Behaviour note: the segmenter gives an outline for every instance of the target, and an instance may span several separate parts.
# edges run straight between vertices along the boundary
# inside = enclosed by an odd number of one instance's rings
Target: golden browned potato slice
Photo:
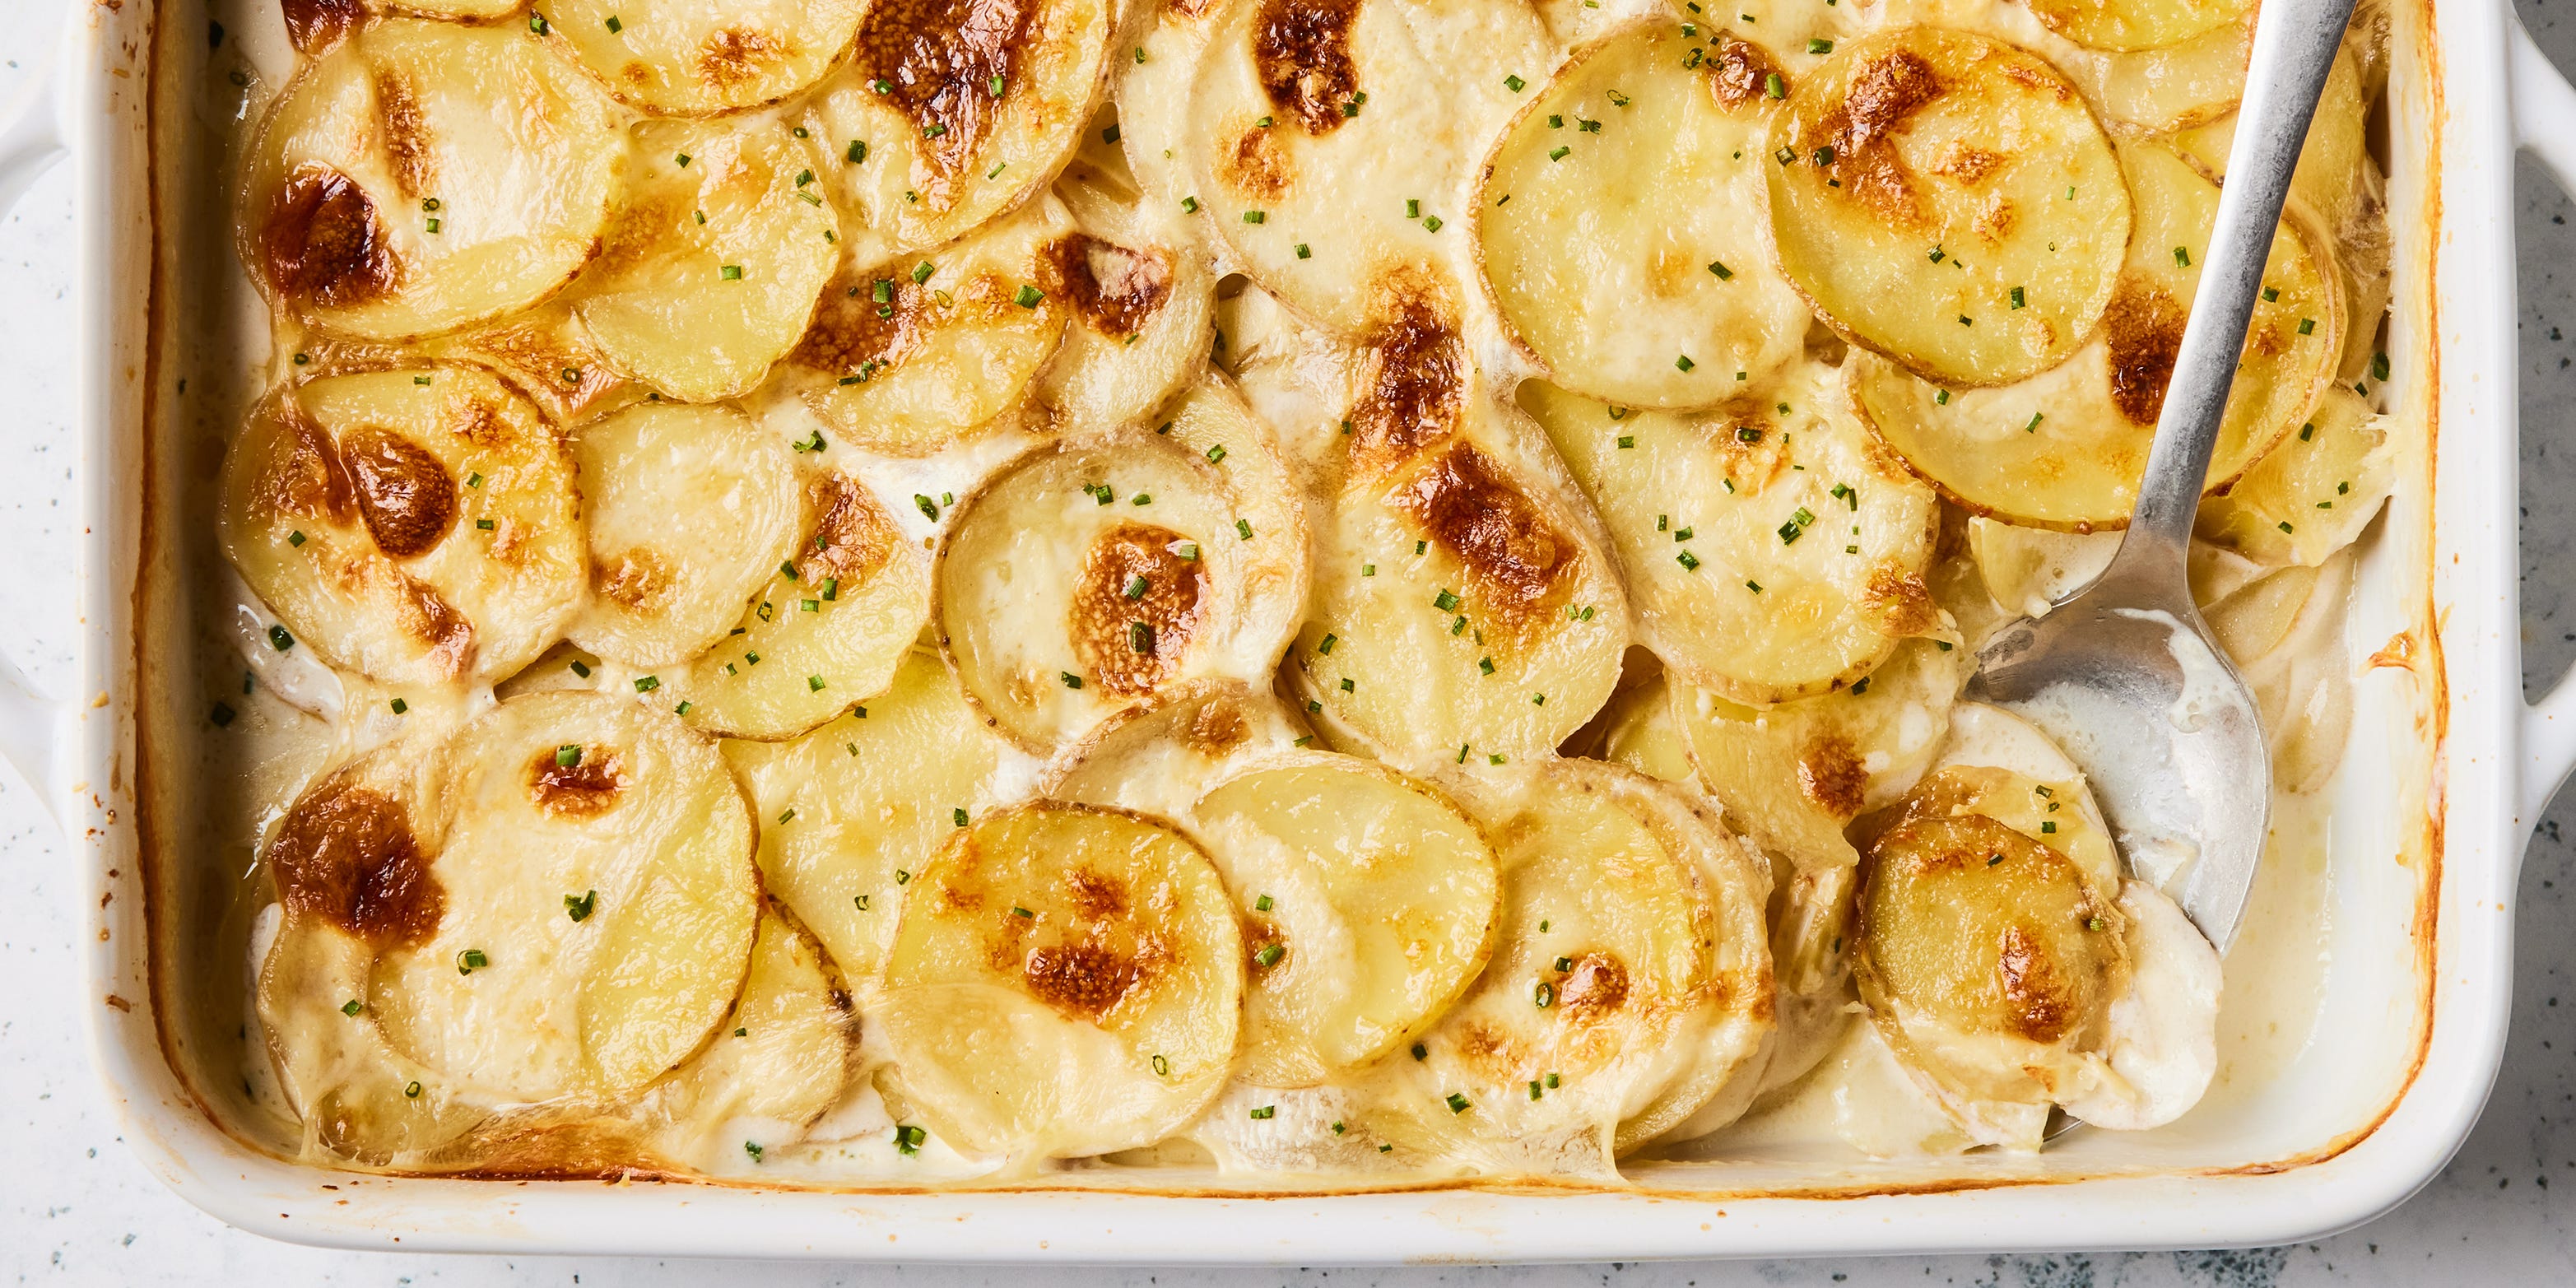
[[[806,151],[776,122],[735,123],[647,121],[634,128],[627,197],[607,231],[601,255],[574,287],[580,317],[603,351],[623,372],[673,398],[703,403],[740,395],[760,383],[772,364],[797,344],[838,259],[834,213],[824,202]]]
[[[2010,45],[1962,32],[1906,27],[1849,41],[1793,87],[1767,173],[1772,232],[1783,270],[1839,332],[1928,378],[1957,386],[2006,383],[2055,366],[2085,344],[2110,301],[2131,229],[2130,198],[2114,150],[2080,96],[2051,65]]]
[[[1938,750],[1950,708],[1968,672],[1965,653],[1946,640],[1919,638],[1905,641],[1880,668],[1848,689],[1764,708],[1745,707],[1710,691],[1675,686],[1674,715],[1688,739],[1702,784],[1716,798],[1731,821],[1802,871],[1849,865],[1857,858],[1842,829],[1862,812],[1887,804],[1908,789]]]
[[[1099,95],[1108,42],[1118,18],[1108,0],[893,0],[868,7],[851,58],[808,102],[799,119],[817,150],[837,208],[850,217],[844,235],[859,263],[918,252],[958,238],[1044,189],[1072,151]]]
[[[874,492],[850,475],[826,468],[805,480],[803,514],[793,555],[760,587],[732,633],[695,659],[655,678],[680,698],[679,713],[694,727],[726,736],[775,740],[803,734],[884,690],[930,615],[930,581],[926,557],[907,540]]]
[[[1507,324],[1562,388],[1619,404],[1665,408],[1710,406],[1731,398],[1800,356],[1810,317],[1805,301],[1772,264],[1762,225],[1765,120],[1751,110],[1722,107],[1702,44],[1660,21],[1633,29],[1586,53],[1525,107],[1488,161],[1477,216],[1480,268]]]
[[[1474,987],[1412,1050],[1380,1066],[1365,1124],[1403,1149],[1491,1174],[1609,1176],[1616,1149],[1638,1143],[1699,1106],[1671,1093],[1720,1090],[1696,1073],[1719,1045],[1750,1067],[1768,1025],[1769,971],[1760,928],[1761,887],[1741,907],[1733,890],[1712,890],[1702,859],[1738,843],[1650,780],[1598,763],[1563,760],[1531,773],[1483,776],[1473,808],[1502,858],[1503,904],[1498,943]]]
[[[1906,637],[1937,631],[1942,622],[1924,582],[1939,520],[1936,495],[1880,447],[1851,415],[1832,368],[1805,363],[1778,383],[1711,413],[1624,412],[1535,381],[1522,385],[1521,404],[1537,418],[1609,530],[1625,576],[1638,636],[1677,677],[1747,703],[1771,703],[1822,693],[1868,674]]]
[[[1249,955],[1242,1078],[1265,1087],[1311,1086],[1376,1059],[1414,1039],[1451,1005],[1474,979],[1492,945],[1499,894],[1496,860],[1481,834],[1454,806],[1419,783],[1358,758],[1309,751],[1221,784],[1197,801],[1186,821],[1227,880]]]
[[[659,113],[700,114],[724,112],[775,101],[816,82],[848,48],[867,5],[865,0],[729,0],[715,5],[698,0],[549,0],[545,7],[546,24],[572,47],[580,61],[622,100]]]
[[[617,185],[622,149],[614,107],[585,76],[526,29],[388,18],[368,25],[308,65],[280,97],[250,149],[240,215],[242,257],[275,301],[331,328],[371,338],[402,339],[448,331],[534,304],[564,285],[594,252]]]
[[[1854,354],[1846,372],[1861,415],[1919,472],[1970,511],[2023,525],[2079,532],[2126,526],[2196,286],[2219,191],[2177,154],[2156,144],[2131,144],[2120,151],[2136,201],[2137,225],[2115,299],[2099,336],[2061,366],[2002,388],[1969,389],[1921,379],[1869,354]],[[2302,421],[2333,377],[2343,330],[2343,302],[2325,237],[2293,206],[2276,236],[2208,478],[2211,488],[2222,488]]]
[[[1464,436],[1407,458],[1383,477],[1361,476],[1330,501],[1316,552],[1315,591],[1290,656],[1289,685],[1336,744],[1369,747],[1401,765],[1494,764],[1546,754],[1582,726],[1611,695],[1626,643],[1626,604],[1613,563],[1574,514],[1485,440]]]
[[[2204,500],[2197,526],[2198,534],[2264,563],[2315,566],[2359,537],[2394,488],[2395,458],[2384,423],[2361,398],[2339,385],[2329,388],[2310,419],[2246,471],[2224,495]]]
[[[886,692],[799,738],[778,744],[728,739],[721,747],[751,795],[762,826],[758,859],[766,888],[821,940],[853,989],[874,988],[907,888],[962,823],[1008,796],[1012,762],[1005,745],[969,707],[943,663],[926,649],[907,655]]]
[[[1192,210],[1262,286],[1319,324],[1346,336],[1366,332],[1390,311],[1381,298],[1388,280],[1425,272],[1454,292],[1473,277],[1469,204],[1479,161],[1528,85],[1542,79],[1556,59],[1535,16],[1521,0],[1234,0],[1209,41],[1178,142]]]
[[[574,425],[601,410],[629,401],[635,392],[561,296],[545,304],[484,326],[433,339],[418,347],[431,357],[479,364],[493,368],[529,398],[558,426]],[[316,364],[336,365],[334,360],[315,352]],[[326,351],[336,347],[326,342],[309,346]]]
[[[510,700],[465,726],[446,744],[396,743],[311,787],[273,831],[263,857],[285,907],[284,925],[263,969],[259,1003],[291,1098],[307,1121],[308,1145],[374,1165],[399,1165],[492,1114],[533,1106],[602,1107],[628,1098],[694,1053],[733,1004],[751,951],[759,898],[749,813],[714,748],[665,715],[623,698],[550,692]]]
[[[807,1129],[838,1102],[855,1064],[858,1020],[815,941],[772,912],[763,911],[740,994],[708,1045],[640,1100],[633,1115],[648,1126],[657,1152],[709,1172],[747,1171],[802,1140]]]
[[[2122,52],[2165,48],[2218,29],[2241,26],[2253,6],[2246,0],[2121,0],[2117,3],[2080,3],[2076,0],[2027,0],[2030,11],[2055,32],[2091,48]]]
[[[644,402],[586,425],[569,437],[583,483],[592,596],[566,633],[580,648],[647,668],[679,664],[725,640],[749,598],[793,550],[799,534],[799,489],[788,449],[732,407]]]
[[[271,641],[280,651],[302,642],[327,662],[391,683],[490,682],[516,671],[551,644],[580,604],[585,561],[571,463],[537,410],[481,368],[442,365],[321,377],[275,391],[259,405],[226,455],[219,529],[227,554],[284,625]]]
[[[1264,685],[1229,678],[1188,681],[1159,692],[1103,722],[1094,732],[1059,755],[1047,770],[1041,785],[1045,795],[1081,803],[1127,809],[1185,821],[1197,799],[1215,784],[1269,763],[1293,746],[1311,745],[1311,735]]]
[[[996,418],[1016,407],[1062,341],[1071,305],[1048,290],[1056,245],[1074,232],[1061,207],[1050,200],[994,224],[964,240],[922,255],[870,262],[853,256],[825,288],[811,326],[793,353],[794,377],[810,407],[836,435],[874,452],[921,457],[982,435]]]
[[[2293,175],[2291,193],[2315,212],[2328,230],[2345,228],[2364,195],[2360,185],[2367,148],[2367,118],[2371,103],[2363,97],[2360,75],[2353,54],[2348,49],[2336,54]],[[2214,179],[2224,179],[2237,118],[2233,114],[2174,136],[2173,146]]]
[[[1198,409],[1186,431],[1176,419],[1163,434],[1139,428],[1109,438],[1042,448],[1023,457],[960,504],[938,562],[940,640],[973,701],[1009,736],[1035,751],[1078,737],[1118,709],[1176,683],[1209,675],[1253,679],[1273,668],[1302,598],[1306,539],[1291,498],[1268,490],[1285,484],[1266,430],[1225,399]]]
[[[1202,376],[1208,365],[1217,276],[1171,222],[1138,209],[1134,184],[1123,174],[1077,160],[1054,190],[1072,215],[1077,230],[1058,237],[1046,246],[1040,287],[1071,312],[1063,343],[1034,391],[1060,434],[1101,433],[1153,414],[1178,390]],[[1114,153],[1102,159],[1116,166]]]
[[[878,1016],[903,1096],[930,1118],[935,1133],[970,1150],[1025,1159],[1090,1155],[1149,1145],[1197,1114],[1221,1087],[1236,1049],[1244,985],[1245,947],[1218,873],[1205,854],[1177,832],[1140,816],[1073,805],[1038,803],[990,815],[956,836],[914,883],[888,961]]]

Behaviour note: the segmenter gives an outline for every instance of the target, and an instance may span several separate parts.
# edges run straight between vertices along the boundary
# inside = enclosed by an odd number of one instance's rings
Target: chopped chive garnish
[[[1267,968],[1277,963],[1284,955],[1284,946],[1277,944],[1270,944],[1263,947],[1254,954],[1253,961],[1256,966]]]

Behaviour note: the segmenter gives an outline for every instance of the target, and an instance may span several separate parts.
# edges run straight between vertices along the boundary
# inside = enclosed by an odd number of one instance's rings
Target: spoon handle
[[[2218,209],[2203,259],[2196,294],[2170,379],[2131,524],[2116,561],[2122,571],[2179,587],[2183,583],[2187,545],[2283,203],[2318,100],[2355,0],[2263,0]]]

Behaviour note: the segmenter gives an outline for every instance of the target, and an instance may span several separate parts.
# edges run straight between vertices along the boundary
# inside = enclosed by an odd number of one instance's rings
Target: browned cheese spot
[[[1935,172],[1954,179],[1964,186],[1974,187],[1981,183],[2008,159],[2002,154],[1964,142],[1953,144],[1933,167]]]
[[[2163,288],[2138,276],[2123,274],[2103,317],[2108,353],[2112,399],[2119,412],[2131,422],[2142,426],[2155,424],[2174,369],[2188,311]]]
[[[1445,291],[1424,271],[1411,267],[1390,275],[1378,284],[1371,314],[1379,320],[1367,335],[1351,411],[1355,457],[1388,465],[1450,435],[1465,403],[1467,353]]]
[[[807,486],[807,512],[815,517],[813,530],[801,547],[800,579],[807,585],[819,585],[824,578],[838,578],[845,594],[886,566],[902,538],[889,517],[856,480],[835,470],[817,476]]]
[[[1895,562],[1882,562],[1873,568],[1863,594],[1863,602],[1878,614],[1888,631],[1899,636],[1927,634],[1938,625],[1940,611],[1920,573]]]
[[[1102,689],[1115,696],[1131,697],[1152,691],[1177,670],[1198,633],[1205,608],[1201,589],[1202,561],[1183,559],[1170,548],[1189,539],[1176,531],[1148,524],[1123,521],[1096,538],[1087,552],[1072,599],[1070,629],[1076,652]],[[1141,597],[1129,598],[1127,588],[1141,575],[1146,584]],[[1145,627],[1141,640],[1136,626]]]
[[[1557,986],[1556,1003],[1565,1023],[1582,1024],[1595,1022],[1617,1011],[1630,993],[1630,979],[1628,971],[1619,959],[1605,951],[1594,950],[1580,955]]]
[[[950,182],[968,170],[996,121],[1000,104],[990,91],[990,82],[998,76],[1009,89],[1021,53],[1029,48],[1037,11],[1035,0],[879,0],[869,10],[856,38],[855,66],[867,83],[888,83],[887,101],[909,118],[922,136],[923,153],[940,177],[923,198],[944,205]]]
[[[1244,969],[1248,978],[1255,979],[1277,971],[1289,961],[1291,952],[1284,929],[1267,917],[1242,918],[1239,929],[1244,951]],[[1278,954],[1263,962],[1262,953],[1275,948]]]
[[[1065,879],[1066,895],[1075,913],[1086,921],[1098,922],[1119,916],[1128,909],[1130,900],[1125,883],[1115,876],[1088,868],[1077,868],[1067,873]]]
[[[424,853],[404,804],[342,772],[325,780],[296,802],[270,841],[264,858],[289,912],[317,916],[377,947],[420,944],[433,936],[443,911],[443,891],[428,869],[433,856]]]
[[[1360,87],[1349,39],[1360,0],[1264,0],[1253,20],[1252,41],[1256,71],[1269,101],[1294,119],[1311,136],[1331,133],[1344,122],[1343,105],[1353,100]]]
[[[408,80],[396,73],[379,70],[373,81],[379,125],[397,189],[404,197],[414,199],[435,194],[437,176],[434,144],[419,97]]]
[[[678,583],[677,575],[659,552],[645,547],[638,547],[598,559],[593,569],[592,582],[595,592],[604,599],[632,611],[650,612],[666,601]]]
[[[292,43],[297,50],[308,55],[315,54],[336,43],[364,17],[363,0],[281,0],[284,22]]]
[[[453,526],[457,513],[455,485],[441,461],[405,436],[365,426],[344,435],[339,452],[355,485],[357,503],[378,548],[395,559],[411,559],[433,549]]]
[[[791,38],[761,29],[730,27],[710,34],[700,45],[696,62],[698,74],[705,82],[725,90],[753,83],[764,77],[768,69],[786,61],[796,52]]]
[[[1826,734],[1812,742],[1799,752],[1797,768],[1801,793],[1838,821],[1847,821],[1858,815],[1863,805],[1868,773],[1850,741],[1837,734]]]
[[[1024,311],[1011,300],[1019,283],[984,271],[946,290],[947,303],[930,287],[912,282],[909,270],[883,264],[856,270],[845,269],[824,291],[808,329],[794,353],[798,363],[836,378],[857,375],[864,380],[883,375],[923,349],[942,326],[997,322]],[[875,297],[879,282],[885,282],[889,299],[881,303]]]
[[[1893,136],[1913,115],[1943,92],[1944,83],[1930,64],[1914,53],[1900,48],[1877,56],[1853,75],[1842,101],[1829,108],[1817,123],[1818,137],[1802,140],[1798,150],[1802,156],[1823,145],[1835,149],[1830,174],[1841,183],[1843,192],[1888,223],[1901,226],[1917,225],[1925,218],[1910,173],[1896,149]]]
[[[1232,697],[1221,697],[1208,702],[1194,714],[1180,732],[1183,742],[1198,753],[1212,758],[1225,755],[1244,743],[1251,735],[1250,719]]]
[[[1709,70],[1712,91],[1721,106],[1730,111],[1761,103],[1768,95],[1768,79],[1780,75],[1785,89],[1788,83],[1786,76],[1761,47],[1729,36],[1720,36],[1714,56],[1704,64]]]
[[[1284,147],[1277,141],[1272,130],[1247,124],[1231,145],[1220,145],[1217,151],[1218,176],[1231,190],[1247,198],[1265,201],[1278,199],[1287,192],[1295,176],[1295,167]]]
[[[599,815],[615,806],[626,780],[622,758],[612,747],[584,746],[577,765],[560,764],[557,748],[539,750],[528,764],[528,789],[531,801],[544,812],[565,818],[585,818]]]
[[[1398,489],[1389,500],[1461,563],[1474,611],[1507,631],[1517,632],[1544,623],[1563,598],[1566,586],[1578,575],[1576,546],[1474,446],[1459,443],[1445,451],[1426,469]]]
[[[1041,947],[1028,952],[1021,973],[1032,995],[1056,1009],[1097,1022],[1126,997],[1142,976],[1137,961],[1097,944],[1070,944]]]
[[[1048,298],[1069,302],[1085,325],[1100,335],[1122,340],[1140,333],[1169,298],[1172,271],[1166,256],[1155,252],[1133,250],[1078,232],[1048,243],[1041,252],[1039,266],[1040,283]]]
[[[282,294],[329,307],[353,306],[383,297],[399,286],[403,273],[380,224],[374,203],[354,180],[334,168],[308,165],[290,175],[270,202],[262,218],[260,242],[263,267],[270,284]]]
[[[262,506],[276,513],[345,524],[356,517],[355,489],[334,440],[291,402],[275,413],[286,441],[266,459],[255,490]]]
[[[2006,1025],[2013,1034],[2041,1043],[2054,1043],[2067,1035],[2074,1022],[2077,1007],[2050,951],[2028,928],[2017,924],[2006,927],[2001,937],[1997,968],[2006,1009]]]

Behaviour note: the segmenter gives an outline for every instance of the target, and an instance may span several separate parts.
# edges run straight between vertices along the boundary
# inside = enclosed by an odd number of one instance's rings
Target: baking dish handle
[[[52,78],[56,60],[49,57],[38,64],[14,102],[0,108],[0,218],[5,215],[47,169],[67,152]],[[4,655],[0,655],[0,753],[38,795],[50,813],[56,809],[55,756],[66,714],[62,704],[42,696],[23,671]]]

